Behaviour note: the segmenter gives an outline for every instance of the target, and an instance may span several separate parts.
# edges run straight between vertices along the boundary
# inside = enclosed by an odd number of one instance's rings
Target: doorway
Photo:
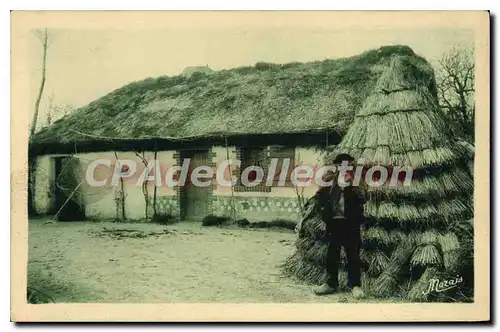
[[[181,190],[181,211],[183,211],[183,219],[195,221],[200,221],[209,214],[209,199],[212,193],[213,187],[212,185],[206,187],[202,187],[194,185],[191,180],[191,173],[197,166],[209,166],[211,163],[209,156],[208,150],[187,150],[180,153],[182,166],[184,159],[189,158],[190,160],[188,173],[184,190]],[[200,179],[199,182],[212,181],[212,179]]]
[[[80,182],[75,171],[78,166],[78,159],[70,156],[66,156],[64,157],[56,157],[54,161],[55,170],[54,193],[55,197],[54,202],[54,213],[56,213],[56,219],[60,221],[80,221],[85,219],[84,207],[83,207],[81,191],[79,191],[79,184]]]

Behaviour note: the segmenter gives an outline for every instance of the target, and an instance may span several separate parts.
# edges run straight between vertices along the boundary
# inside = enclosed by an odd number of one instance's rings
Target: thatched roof
[[[332,131],[343,135],[352,122],[357,111],[366,103],[369,96],[373,96],[374,89],[389,88],[391,84],[398,84],[397,77],[393,83],[391,77],[382,78],[393,58],[403,58],[407,62],[401,62],[404,67],[417,67],[424,77],[415,82],[432,89],[435,84],[431,66],[406,46],[385,46],[354,57],[305,63],[292,63],[280,65],[268,63],[258,63],[254,66],[218,71],[205,71],[171,77],[163,76],[132,83],[118,89],[61,119],[38,133],[34,139],[34,143],[64,143],[112,139],[146,139],[150,138],[183,139],[206,137],[223,134],[228,136],[259,133],[278,134],[283,133]]]

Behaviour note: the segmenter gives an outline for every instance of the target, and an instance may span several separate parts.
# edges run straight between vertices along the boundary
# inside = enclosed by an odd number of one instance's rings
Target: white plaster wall
[[[80,160],[78,176],[81,180],[85,178],[88,165],[98,159],[104,159],[112,162],[111,168],[103,167],[105,172],[102,176],[108,178],[107,184],[102,187],[93,187],[85,180],[79,188],[83,201],[86,216],[93,218],[116,218],[115,190],[120,187],[112,185],[111,179],[114,166],[115,154],[111,152],[97,152],[73,155]],[[35,210],[41,214],[48,213],[53,205],[55,180],[55,165],[54,158],[61,155],[45,155],[37,158],[35,198]],[[137,174],[124,182],[125,202],[125,214],[128,219],[141,219],[145,217],[145,201],[141,186],[136,184],[143,169],[143,164],[140,158],[133,152],[117,152],[118,158],[134,160],[138,167]],[[160,173],[162,177],[162,186],[157,188],[157,196],[177,195],[174,189],[165,187],[164,176],[168,168],[173,166],[176,162],[173,156],[174,151],[161,151],[157,153],[157,158],[160,162]],[[149,195],[152,199],[154,190],[152,181],[148,185]],[[149,160],[154,159],[154,152],[146,152],[145,157]]]
[[[177,161],[173,154],[177,151],[158,151],[157,158],[160,162],[160,167],[161,171],[160,171],[162,179],[162,186],[157,188],[157,196],[170,196],[177,195],[176,191],[171,187],[167,187],[166,184],[165,176],[169,168],[173,166],[177,165]],[[151,194],[154,190],[150,190]]]
[[[216,155],[211,159],[215,164],[217,168],[222,162],[226,161],[229,152],[229,158],[236,161],[236,152],[237,150],[235,146],[228,146],[227,148],[222,146],[213,146],[211,152]],[[216,179],[214,176],[214,188],[213,195],[231,195],[231,188],[228,186],[222,186],[218,184]],[[231,174],[230,170],[234,171],[237,167],[231,165],[231,166],[225,169],[224,174],[224,178],[227,182],[231,180]],[[217,169],[215,169],[214,172],[217,172]],[[236,172],[232,173],[236,174]]]
[[[107,159],[112,161],[112,167],[108,176],[108,181],[107,185],[101,188],[95,188],[88,185],[83,189],[83,194],[85,198],[86,213],[87,217],[102,218],[116,218],[116,212],[115,193],[120,187],[120,182],[115,186],[112,182],[112,170],[114,167],[115,154],[112,152],[98,152],[96,153],[80,154],[79,157],[90,162],[99,159]],[[144,164],[139,156],[134,152],[126,151],[128,152],[117,152],[118,159],[123,160],[133,160],[137,166],[135,174],[129,178],[124,178],[125,208],[125,215],[127,219],[141,219],[145,218],[145,210],[146,204],[140,180],[140,177],[144,170]],[[157,158],[160,162],[160,174],[162,178],[162,186],[157,188],[157,196],[176,195],[176,192],[171,188],[166,187],[165,180],[165,175],[168,168],[173,166],[177,161],[173,158],[174,151],[158,151]],[[154,181],[148,182],[148,194],[150,201],[154,193]],[[154,159],[154,152],[148,151],[144,154],[144,158],[149,161]],[[82,172],[85,172],[88,164],[82,163]]]
[[[113,199],[114,197],[114,188],[108,183],[102,187],[92,187],[85,179],[80,188],[81,195],[83,199],[86,217],[105,218],[112,218],[116,216]],[[87,169],[92,162],[98,159],[104,159],[112,162],[115,158],[113,152],[98,152],[94,153],[77,154],[73,157],[79,158],[80,174],[81,178],[86,176]],[[111,174],[112,170],[110,167],[107,171]],[[98,177],[99,181],[102,178]]]
[[[297,165],[301,165],[308,166],[312,167],[314,171],[312,179],[312,184],[306,187],[298,188],[299,192],[300,192],[306,197],[312,197],[316,192],[319,188],[319,186],[315,184],[315,180],[314,178],[316,170],[322,166],[323,166],[324,151],[319,149],[314,148],[302,147],[298,147],[296,150],[296,154],[295,156]]]
[[[39,214],[45,214],[49,212],[53,204],[54,197],[53,193],[54,185],[54,169],[55,165],[52,157],[47,155],[48,156],[41,156],[37,158],[36,166],[35,181],[35,211]]]
[[[108,171],[108,183],[102,188],[92,187],[85,182],[80,188],[87,217],[102,218],[116,218],[116,205],[114,201],[116,187],[111,184],[111,177],[114,166],[115,154],[111,152],[96,152],[74,155],[80,159],[80,176],[84,176],[90,163],[97,159],[106,159],[112,161],[112,166]],[[134,160],[137,166],[136,175],[124,181],[125,201],[125,211],[127,219],[141,219],[145,217],[145,202],[141,186],[136,184],[144,167],[140,158],[133,152],[117,152],[118,158]],[[35,202],[35,208],[38,213],[48,213],[53,203],[54,170],[54,155],[48,155],[37,158]],[[177,161],[174,157],[174,151],[158,151],[157,158],[160,162],[162,181],[162,186],[157,188],[157,197],[177,195],[175,190],[166,186],[165,175],[169,168],[176,165]],[[323,155],[320,151],[310,148],[296,148],[295,163],[299,165],[307,165],[313,167],[321,167]],[[291,198],[296,197],[296,190],[292,187],[273,187],[270,192],[234,192],[234,196],[249,197],[286,197]],[[211,149],[215,154],[212,160],[217,166],[228,158],[226,147],[215,146]],[[216,186],[213,195],[226,196],[231,196],[231,189],[227,187]],[[298,190],[306,197],[313,196],[317,189],[315,184]],[[236,146],[228,147],[230,158],[236,159]],[[153,197],[154,185],[152,181],[148,186],[149,197]],[[147,152],[145,155],[146,159],[154,159],[154,152]],[[230,180],[228,168],[225,173],[225,179]]]

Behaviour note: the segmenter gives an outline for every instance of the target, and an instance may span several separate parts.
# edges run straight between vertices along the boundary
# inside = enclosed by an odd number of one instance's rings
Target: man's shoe
[[[320,286],[313,288],[314,293],[317,295],[326,295],[335,293],[338,290],[335,288],[330,286],[326,283],[325,283]]]
[[[353,286],[352,293],[353,297],[357,299],[360,299],[364,297],[364,293],[360,286],[356,286],[354,288]]]

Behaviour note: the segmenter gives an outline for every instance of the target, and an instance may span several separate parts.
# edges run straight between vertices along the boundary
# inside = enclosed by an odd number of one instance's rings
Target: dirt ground
[[[294,235],[292,231],[269,230],[251,230],[230,228],[202,227],[200,223],[185,222],[167,226],[153,224],[94,222],[63,222],[43,225],[44,219],[30,220],[29,231],[29,253],[28,276],[29,284],[49,294],[55,302],[232,302],[356,302],[348,293],[319,297],[313,294],[309,285],[300,284],[281,275],[279,265],[294,251]]]

